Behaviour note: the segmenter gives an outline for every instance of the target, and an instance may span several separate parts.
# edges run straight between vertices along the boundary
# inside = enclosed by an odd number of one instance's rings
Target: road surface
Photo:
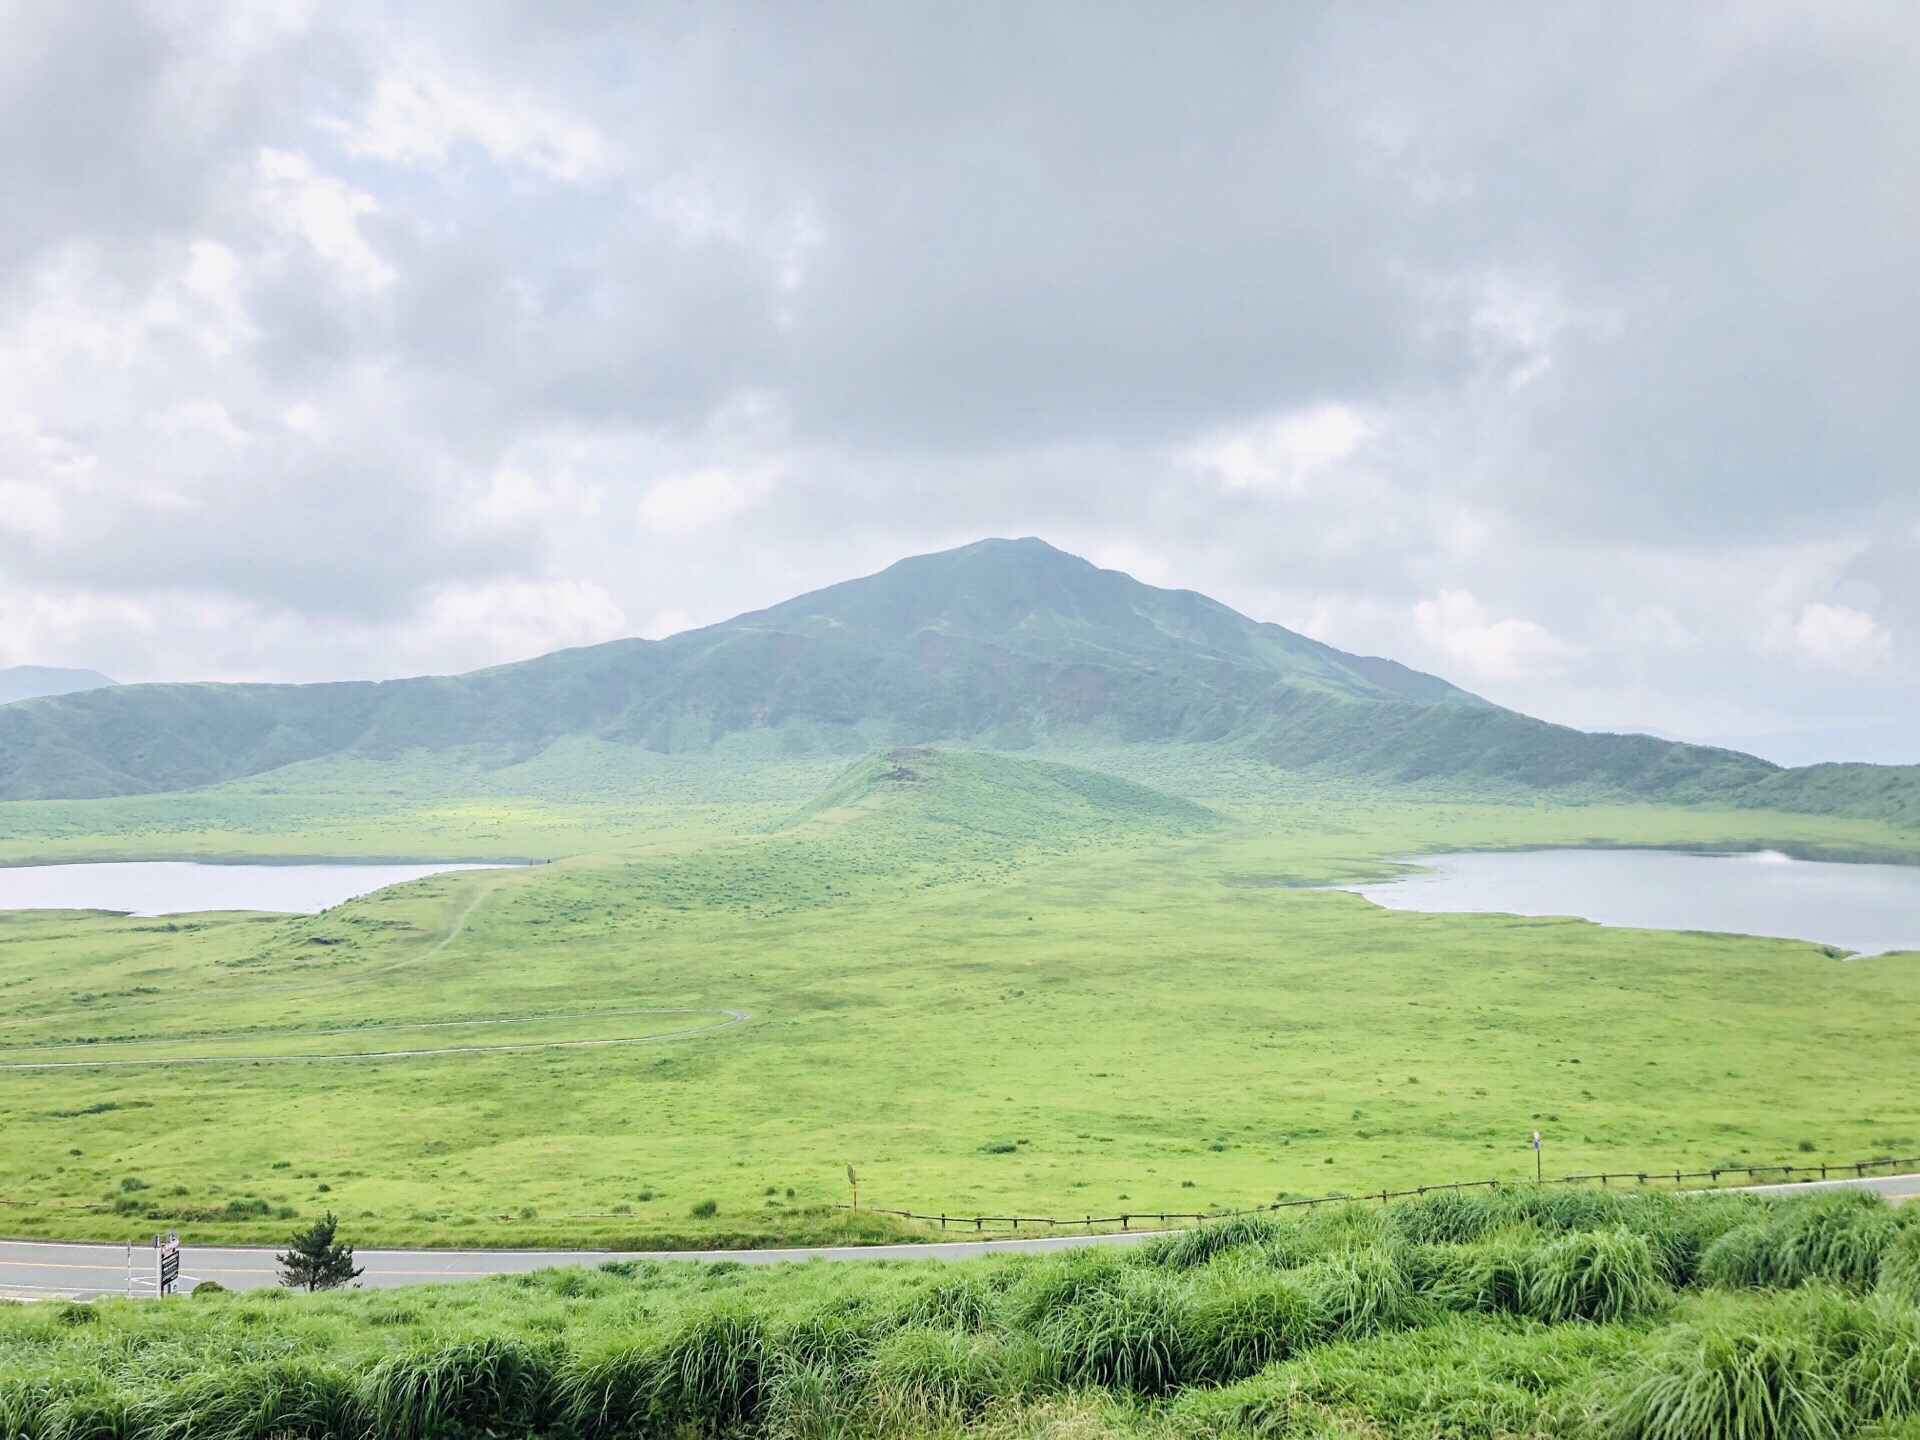
[[[959,1260],[1006,1252],[1040,1252],[1098,1244],[1133,1243],[1148,1237],[1143,1231],[1130,1233],[938,1243],[684,1252],[637,1252],[559,1250],[359,1250],[356,1257],[365,1270],[359,1284],[372,1288],[473,1279],[567,1265],[592,1266],[615,1260],[731,1261],[754,1264],[815,1260]],[[153,1294],[153,1252],[148,1242],[134,1245],[39,1241],[0,1241],[0,1298]],[[182,1288],[211,1279],[232,1290],[271,1287],[279,1282],[272,1248],[191,1246],[182,1248]],[[1897,1201],[1920,1197],[1920,1174],[1742,1187],[1759,1194],[1797,1194],[1845,1188],[1870,1190]]]
[[[522,1273],[563,1265],[593,1266],[616,1260],[730,1261],[753,1264],[814,1260],[968,1259],[999,1252],[1037,1252],[1094,1244],[1137,1241],[1144,1234],[1120,1234],[942,1243],[691,1252],[386,1250],[359,1249],[355,1258],[364,1268],[360,1286],[382,1288]],[[154,1253],[149,1242],[128,1245],[35,1241],[0,1241],[0,1298],[153,1294]],[[182,1288],[211,1279],[232,1290],[272,1287],[279,1281],[273,1248],[183,1246]]]

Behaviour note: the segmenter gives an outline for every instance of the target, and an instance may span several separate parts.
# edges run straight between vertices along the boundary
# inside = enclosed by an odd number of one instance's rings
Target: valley
[[[1703,806],[1487,802],[1282,775],[1201,745],[1032,754],[918,747],[775,762],[723,754],[683,760],[674,787],[654,783],[648,758],[612,786],[615,756],[579,784],[609,798],[428,795],[412,810],[391,796],[200,794],[27,805],[43,835],[92,854],[487,851],[550,850],[538,867],[439,874],[305,917],[216,914],[146,920],[50,911],[0,914],[0,1065],[83,1050],[104,1060],[229,1053],[228,1063],[0,1072],[11,1120],[0,1180],[10,1234],[103,1239],[172,1226],[200,1240],[275,1241],[292,1213],[332,1206],[364,1244],[657,1246],[796,1242],[846,1234],[844,1166],[858,1165],[865,1203],[939,1214],[1223,1210],[1270,1199],[1528,1172],[1527,1132],[1542,1128],[1559,1172],[1907,1155],[1920,1131],[1920,1084],[1907,1079],[1900,1016],[1920,1014],[1920,977],[1907,956],[1844,964],[1813,944],[1506,917],[1401,913],[1310,885],[1390,874],[1393,856],[1430,849],[1586,844],[1786,846],[1810,853],[1912,856],[1916,838],[1882,822]],[[744,1013],[729,1028],[644,1044],[276,1064],[319,1032],[512,1022],[541,1043],[634,1035],[632,1010]],[[270,828],[302,808],[336,817],[330,828]],[[902,1232],[865,1216],[856,1237]]]

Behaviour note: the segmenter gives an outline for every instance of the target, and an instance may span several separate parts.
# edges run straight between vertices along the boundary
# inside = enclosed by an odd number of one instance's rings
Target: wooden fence
[[[1074,1217],[927,1213],[873,1206],[861,1207],[874,1212],[937,1225],[944,1231],[954,1227],[982,1233],[989,1227],[1046,1230],[1117,1227],[1124,1232],[1148,1222],[1163,1228],[1170,1225],[1195,1224],[1324,1204],[1379,1201],[1422,1196],[1436,1192],[1533,1184],[1594,1184],[1610,1188],[1616,1183],[1631,1183],[1635,1188],[1670,1183],[1676,1188],[1691,1182],[1707,1182],[1708,1187],[1718,1186],[1723,1176],[1743,1176],[1750,1185],[1774,1176],[1779,1184],[1843,1178],[1865,1178],[1871,1174],[1901,1173],[1903,1168],[1920,1167],[1920,1157],[1880,1158],[1843,1164],[1735,1166],[1694,1171],[1654,1170],[1545,1177],[1542,1181],[1488,1179],[1437,1183],[1396,1190],[1391,1189],[1282,1200],[1234,1210],[1207,1212],[1129,1212],[1106,1216]],[[842,1202],[840,1209],[854,1208]]]

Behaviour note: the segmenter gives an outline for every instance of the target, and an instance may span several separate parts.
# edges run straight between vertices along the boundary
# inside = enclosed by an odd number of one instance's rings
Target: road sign
[[[164,1235],[156,1234],[153,1239],[156,1256],[157,1293],[163,1296],[171,1292],[178,1281],[180,1272],[180,1252],[178,1235],[174,1231]]]

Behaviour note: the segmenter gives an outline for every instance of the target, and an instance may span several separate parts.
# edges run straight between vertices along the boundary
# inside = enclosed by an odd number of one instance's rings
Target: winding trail
[[[246,1054],[0,1063],[0,1071],[37,1071],[156,1066],[368,1060],[643,1044],[709,1034],[747,1022],[751,1017],[746,1013],[718,1006],[712,1009],[667,1009],[615,1012],[621,1014],[716,1014],[728,1017],[716,1024],[643,1036],[602,1038],[313,1054]],[[487,1024],[531,1023],[555,1017],[509,1017],[471,1021],[424,1022],[416,1026],[366,1026],[302,1033],[322,1035],[350,1034],[391,1029],[418,1029]],[[123,1044],[160,1043],[151,1041],[128,1041]],[[73,1045],[45,1048],[80,1048]]]

